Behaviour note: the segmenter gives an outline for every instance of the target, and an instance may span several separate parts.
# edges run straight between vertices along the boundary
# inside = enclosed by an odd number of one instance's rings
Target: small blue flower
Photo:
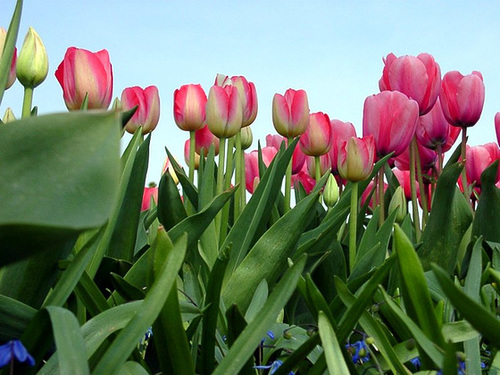
[[[361,341],[357,341],[352,344],[348,344],[347,343],[346,348],[354,348],[355,350],[354,354],[352,355],[352,359],[354,364],[358,363],[360,360],[363,362],[369,361],[370,357],[369,356],[369,349],[367,345],[364,340],[359,340]]]
[[[27,362],[31,366],[35,366],[35,361],[33,357],[29,354],[27,350],[21,342],[21,341],[17,340],[12,340],[3,345],[0,346],[0,368],[5,366],[11,362],[14,359],[21,363]]]
[[[269,365],[267,365],[253,366],[254,369],[270,369],[270,370],[269,374],[272,375],[277,371],[277,369],[284,363],[280,360],[275,360]],[[294,372],[292,371],[287,375],[294,375]]]
[[[273,332],[274,331],[269,330],[267,332],[268,337],[272,340],[276,339],[275,338],[275,336]]]
[[[416,357],[410,360],[410,362],[414,365],[417,370],[419,370],[421,365],[420,358],[418,357]]]

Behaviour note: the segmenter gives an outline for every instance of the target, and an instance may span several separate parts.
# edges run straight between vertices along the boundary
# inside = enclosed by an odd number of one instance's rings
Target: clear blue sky
[[[478,124],[469,131],[471,145],[495,141],[493,119],[500,106],[500,8],[497,1],[323,1],[260,1],[199,1],[169,0],[143,1],[119,0],[53,1],[25,0],[18,44],[19,49],[28,27],[33,26],[42,38],[49,54],[49,77],[35,92],[34,102],[41,114],[65,110],[61,89],[53,74],[68,47],[73,46],[96,51],[104,48],[109,51],[114,73],[114,97],[119,97],[125,87],[137,85],[144,87],[153,84],[159,88],[161,104],[160,122],[153,135],[148,181],[158,181],[167,146],[181,161],[184,142],[188,135],[176,127],[172,114],[174,90],[184,84],[199,83],[208,91],[217,73],[229,75],[243,75],[257,86],[259,113],[253,127],[255,149],[257,139],[264,140],[266,134],[275,132],[271,120],[271,104],[273,95],[291,88],[307,90],[311,112],[324,111],[331,117],[354,123],[360,136],[364,98],[378,92],[378,83],[383,67],[382,57],[393,51],[397,55],[416,55],[421,52],[431,53],[440,65],[442,74],[457,69],[465,75],[476,69],[483,74],[486,88],[486,99],[483,114]],[[22,86],[17,82],[6,94],[0,107],[0,117],[8,106],[19,116],[21,110]],[[8,27],[16,0],[0,0],[0,26]]]

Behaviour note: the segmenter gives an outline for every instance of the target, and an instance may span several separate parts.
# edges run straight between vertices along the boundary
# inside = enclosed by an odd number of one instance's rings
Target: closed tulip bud
[[[337,203],[339,196],[339,187],[337,182],[333,174],[330,174],[329,176],[323,192],[323,198],[325,203],[328,207],[332,207]]]
[[[211,132],[220,139],[223,138],[229,138],[235,135],[241,128],[243,117],[243,109],[241,99],[237,89],[235,86],[229,85],[223,88],[219,86],[212,86],[209,92],[206,108],[206,121]]]
[[[218,155],[219,151],[219,139],[212,134],[209,129],[206,123],[202,128],[195,131],[195,152],[201,156],[203,149],[203,156],[207,156],[210,148],[213,144],[214,148],[215,155]]]
[[[361,138],[351,137],[348,142],[344,142],[342,147],[340,148],[338,158],[338,168],[340,176],[344,179],[353,182],[366,180],[370,175],[373,169],[373,165],[375,157],[375,145],[373,137],[372,135]]]
[[[273,98],[272,109],[272,115],[274,127],[279,134],[287,138],[293,138],[299,136],[305,132],[309,123],[309,107],[307,95],[304,90],[298,90],[288,89],[285,93],[285,95],[275,94]]]
[[[126,111],[138,106],[138,107],[131,119],[128,122],[125,127],[126,131],[133,134],[138,127],[142,127],[143,134],[147,134],[155,129],[158,123],[160,114],[160,103],[158,90],[156,86],[150,86],[144,89],[137,86],[126,88],[122,91],[121,100],[122,109]]]
[[[334,119],[330,121],[332,130],[332,144],[329,153],[331,162],[332,172],[333,174],[338,175],[337,160],[338,162],[338,149],[342,146],[343,142],[348,140],[352,137],[357,137],[355,128],[353,124],[349,122],[345,122],[338,120]]]
[[[45,79],[48,73],[48,56],[44,45],[41,39],[35,30],[31,27],[30,27],[26,36],[17,61],[16,74],[18,79],[23,86],[33,88],[41,84]]]
[[[16,79],[16,65],[17,53],[17,49],[15,48],[10,67],[9,74],[7,82],[5,89],[7,89],[11,87],[14,83]],[[5,43],[7,32],[4,27],[0,27],[0,60],[2,56]]]
[[[248,149],[251,145],[253,141],[253,135],[250,127],[247,126],[241,129],[241,146],[243,150],[244,150]]]
[[[257,97],[255,86],[253,82],[248,82],[245,77],[241,76],[233,76],[230,80],[231,84],[235,86],[238,90],[242,102],[243,110],[243,117],[242,128],[248,126],[253,123],[257,115],[258,106]]]
[[[396,222],[401,223],[406,216],[407,212],[407,205],[406,201],[405,194],[402,187],[398,186],[393,195],[390,202],[388,210],[390,214],[396,210],[396,216],[395,218]]]
[[[471,74],[464,76],[458,71],[452,71],[445,74],[443,78],[440,97],[443,113],[449,123],[454,126],[463,127],[469,127],[475,125],[479,119],[483,108],[485,97],[485,89],[482,76],[480,72],[474,71]]]
[[[405,95],[397,91],[383,91],[381,93],[367,97],[364,103],[363,118],[363,135],[373,135],[378,157],[382,157],[394,151],[393,157],[401,154],[409,145],[415,133],[419,112],[418,105],[415,101],[410,99]]]
[[[107,50],[102,50],[98,52],[94,53],[87,50],[70,47],[66,52],[63,60],[57,69],[55,75],[63,90],[63,95],[66,106],[69,110],[78,110],[82,107],[85,97],[88,96],[87,109],[107,109],[111,103],[113,87],[113,79],[112,68]]]
[[[150,184],[153,186],[146,187],[144,188],[143,195],[141,210],[142,211],[148,210],[151,206],[151,202],[154,201],[155,205],[158,201],[158,186],[157,188],[155,184]]]
[[[418,103],[420,116],[426,114],[434,105],[438,97],[441,86],[441,75],[440,68],[431,55],[426,53],[421,53],[417,57],[411,56],[405,56],[397,57],[391,53],[384,60],[384,64],[383,75],[379,82],[380,91],[388,90],[401,92]]]
[[[200,129],[205,125],[207,96],[201,85],[197,84],[182,85],[179,89],[174,91],[174,120],[179,128],[186,131],[195,131]]]
[[[304,133],[300,136],[299,145],[302,150],[306,155],[313,156],[320,156],[326,154],[330,149],[332,142],[332,131],[329,116],[321,112],[316,113],[310,114],[309,124]]]
[[[16,119],[14,114],[11,108],[9,106],[6,110],[2,119],[2,121],[4,124],[15,121]]]

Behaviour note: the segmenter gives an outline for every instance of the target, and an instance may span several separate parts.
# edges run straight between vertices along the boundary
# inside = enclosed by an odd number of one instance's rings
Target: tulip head
[[[107,109],[112,99],[113,79],[112,68],[107,50],[102,50],[94,53],[87,50],[70,47],[66,52],[63,60],[56,70],[55,75],[63,90],[63,96],[66,106],[70,110],[78,110],[81,108],[85,98],[88,94],[88,109]]]
[[[241,128],[243,117],[243,109],[241,99],[238,90],[235,86],[229,85],[222,87],[213,85],[210,90],[206,106],[206,121],[211,132],[218,138],[229,138],[235,135]]]
[[[257,115],[258,107],[257,95],[254,83],[252,82],[248,82],[245,77],[241,76],[234,76],[229,79],[222,80],[222,84],[220,86],[225,86],[229,84],[234,85],[237,89],[239,93],[241,100],[243,108],[243,117],[242,128],[248,126],[253,123]]]
[[[300,148],[299,146],[296,146],[292,155],[292,174],[296,174],[301,171],[305,163],[307,157]],[[288,146],[288,140],[282,136],[278,135],[274,135],[268,134],[266,137],[266,146],[270,146],[275,148],[279,152],[282,142],[285,142],[285,146]]]
[[[133,134],[138,127],[142,127],[143,134],[146,134],[154,130],[158,123],[160,114],[160,103],[158,90],[156,86],[150,86],[144,89],[137,86],[126,88],[122,91],[121,101],[122,109],[126,111],[138,106],[138,107],[134,114],[125,126],[126,131]]]
[[[145,211],[149,209],[150,209],[152,199],[157,205],[158,199],[158,187],[154,186],[145,187],[143,192],[143,196],[141,208],[141,211]]]
[[[7,82],[5,89],[7,89],[11,87],[14,83],[16,79],[16,66],[17,54],[17,50],[15,47],[10,67],[9,74]],[[0,27],[0,59],[1,59],[3,52],[4,47],[7,33],[6,29],[2,27]]]
[[[329,116],[321,111],[316,113],[310,114],[309,124],[306,129],[306,131],[300,136],[299,145],[302,150],[306,155],[313,156],[320,156],[326,154],[330,149],[332,142],[332,131]]]
[[[182,85],[179,89],[174,91],[174,120],[179,128],[186,131],[195,131],[200,129],[204,126],[206,117],[206,109],[207,97],[201,85],[197,84]]]
[[[212,134],[209,129],[206,123],[202,128],[195,131],[195,150],[197,154],[207,156],[210,148],[213,144],[214,148],[215,155],[218,155],[219,151],[219,139]]]
[[[309,107],[307,95],[304,90],[298,90],[288,89],[285,93],[285,95],[275,94],[273,98],[272,111],[273,124],[277,132],[281,135],[287,138],[293,138],[299,136],[305,132],[309,123]]]
[[[464,76],[458,71],[452,71],[445,74],[442,81],[440,97],[443,113],[448,122],[453,126],[464,127],[469,127],[475,125],[479,119],[483,108],[485,97],[485,87],[483,82],[483,78],[480,72],[474,71],[471,74]]]
[[[353,124],[349,122],[345,122],[338,120],[334,119],[330,121],[331,125],[332,137],[332,144],[329,153],[332,166],[332,173],[338,176],[337,160],[338,162],[338,149],[342,146],[343,142],[348,140],[352,137],[357,137],[355,128]]]
[[[253,193],[257,185],[260,180],[259,167],[259,150],[255,150],[244,154],[245,160],[245,177],[246,187],[249,192]],[[268,167],[277,153],[277,150],[273,147],[263,147],[261,150],[262,160],[265,166]]]
[[[45,79],[48,73],[48,56],[44,45],[41,39],[35,30],[30,26],[17,60],[16,74],[19,81],[23,86],[33,88],[41,84]]]
[[[405,194],[402,187],[398,186],[395,191],[393,195],[389,204],[388,210],[389,214],[396,211],[396,216],[395,218],[396,222],[401,223],[406,216],[407,212],[407,203],[406,199]]]
[[[374,137],[370,135],[363,138],[352,137],[347,141],[345,141],[339,151],[338,158],[338,170],[341,177],[346,180],[353,182],[366,180],[370,175],[372,171],[375,158],[375,148]]]
[[[483,145],[475,146],[467,146],[466,151],[466,174],[469,184],[474,183],[476,187],[481,187],[481,180],[480,178],[483,171],[492,163],[500,158],[500,150],[497,144],[492,142]],[[500,180],[500,173],[497,173],[496,183]]]
[[[246,127],[241,128],[241,148],[244,150],[248,149],[252,144],[253,140],[253,135],[250,127],[246,126]]]
[[[382,157],[394,151],[393,157],[399,155],[409,146],[410,142],[414,135],[419,114],[417,102],[409,98],[405,95],[397,91],[383,91],[381,93],[367,97],[364,103],[363,118],[363,135],[373,135],[378,156]]]
[[[323,192],[323,197],[325,204],[329,207],[333,207],[338,200],[339,198],[339,186],[333,174],[330,174],[329,176]]]

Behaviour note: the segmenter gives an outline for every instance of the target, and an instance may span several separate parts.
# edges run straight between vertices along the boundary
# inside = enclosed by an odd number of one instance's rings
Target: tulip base
[[[354,269],[355,263],[356,253],[357,225],[358,203],[358,182],[352,182],[351,193],[350,215],[349,218],[349,265],[350,273],[352,273]]]

